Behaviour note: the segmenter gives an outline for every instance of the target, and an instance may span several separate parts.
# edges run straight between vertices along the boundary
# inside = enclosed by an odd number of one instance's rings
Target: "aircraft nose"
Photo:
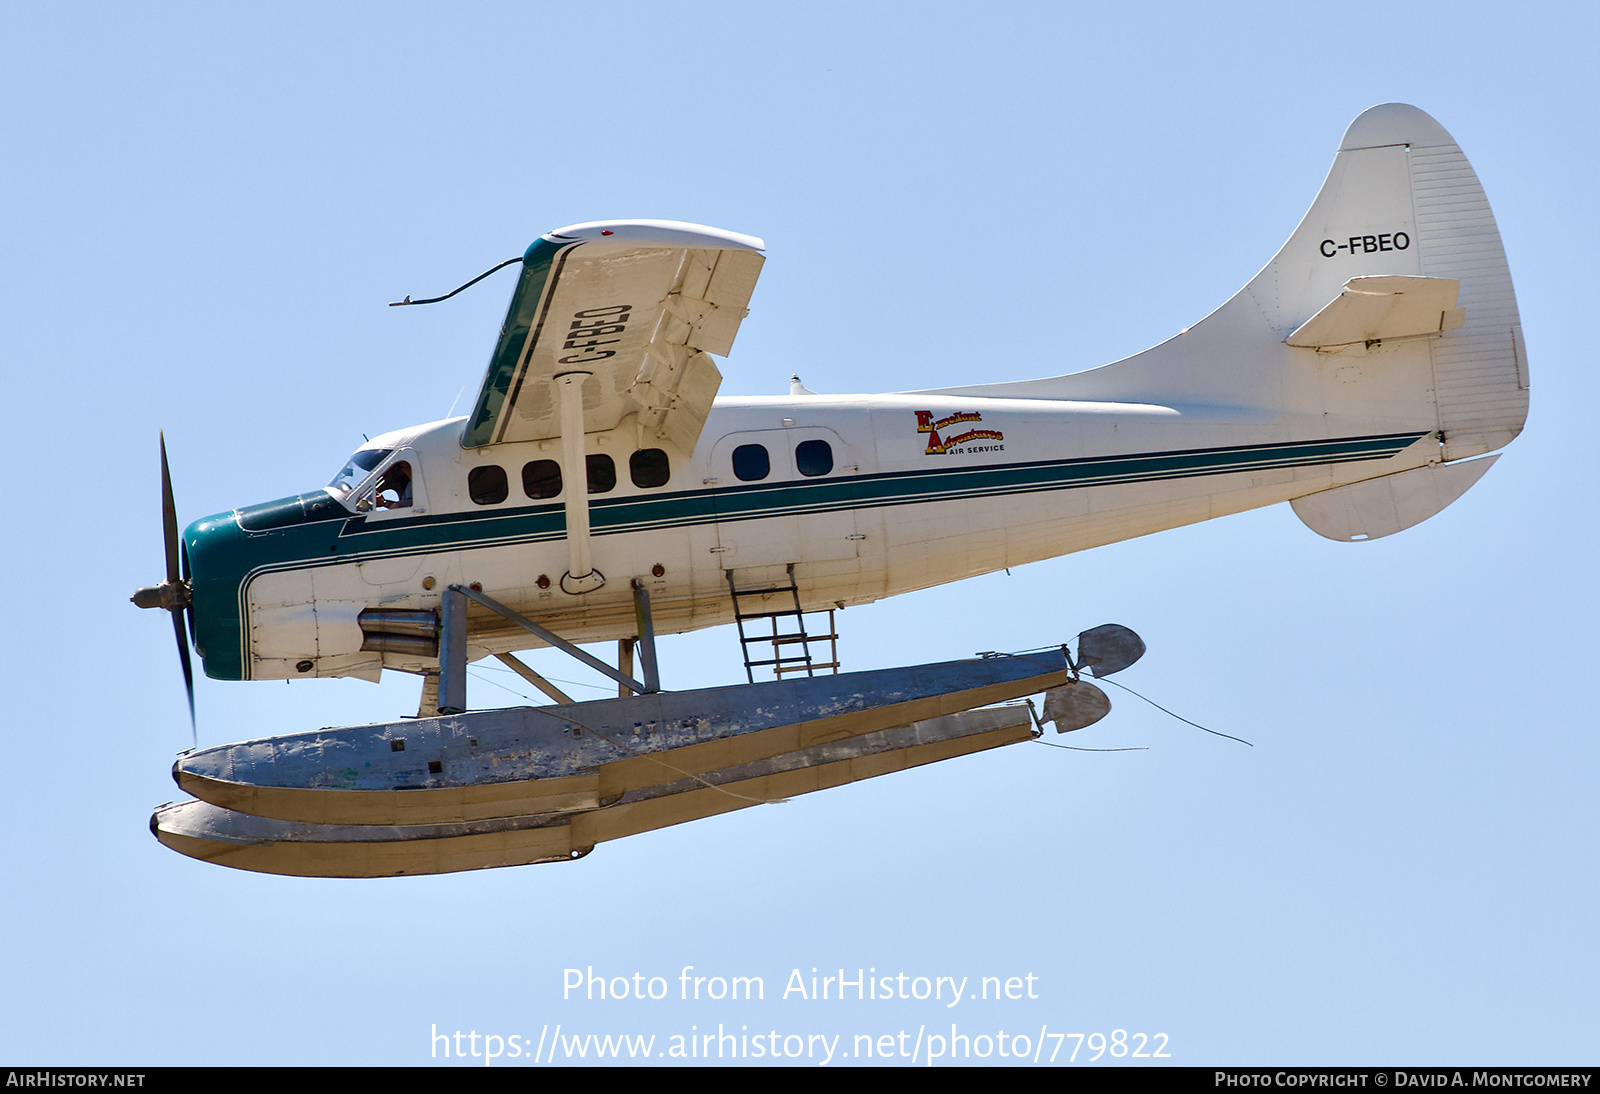
[[[182,541],[184,575],[191,589],[192,601],[205,597],[209,585],[218,580],[225,580],[239,565],[245,536],[239,525],[237,510],[197,519],[184,530]]]
[[[248,569],[244,548],[245,535],[240,528],[236,510],[206,517],[191,523],[182,534],[183,565],[188,587],[188,615],[191,622],[195,649],[205,661],[206,675],[227,679],[239,678],[238,669],[225,655],[226,665],[215,662],[218,651],[231,651],[238,646],[239,616],[237,593],[244,570]],[[141,595],[152,598],[154,594],[141,589]]]

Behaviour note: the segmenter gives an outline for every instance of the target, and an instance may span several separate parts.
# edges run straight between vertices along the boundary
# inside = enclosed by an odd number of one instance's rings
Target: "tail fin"
[[[1497,450],[1521,432],[1528,410],[1528,369],[1514,291],[1501,240],[1486,197],[1470,164],[1447,132],[1427,114],[1409,105],[1387,104],[1364,111],[1348,128],[1327,183],[1291,240],[1251,287],[1270,275],[1280,287],[1279,326],[1303,322],[1337,295],[1347,277],[1393,274],[1460,280],[1457,306],[1464,310],[1463,326],[1429,339],[1438,425],[1446,461]]]
[[[1143,353],[1097,369],[1049,379],[946,389],[941,394],[1150,402],[1169,406],[1240,407],[1302,421],[1327,416],[1368,420],[1374,431],[1401,426],[1437,430],[1442,436],[1441,458],[1447,461],[1496,450],[1519,434],[1528,412],[1528,371],[1515,298],[1501,240],[1485,195],[1468,161],[1446,131],[1423,111],[1403,104],[1385,104],[1365,111],[1348,128],[1327,179],[1304,219],[1278,254],[1228,303],[1184,333]],[[1326,354],[1285,344],[1295,332],[1339,296],[1353,278],[1397,277],[1459,280],[1458,315],[1447,315],[1440,331],[1418,341],[1387,346],[1379,362],[1328,361]]]

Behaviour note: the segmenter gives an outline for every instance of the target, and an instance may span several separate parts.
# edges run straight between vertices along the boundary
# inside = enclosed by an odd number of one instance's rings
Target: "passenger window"
[[[397,461],[387,468],[376,488],[373,504],[380,509],[393,509],[409,507],[413,504],[412,477],[409,463],[405,461]]]
[[[531,499],[546,499],[558,496],[563,488],[560,464],[552,460],[538,460],[527,463],[522,470],[522,478],[524,493]]]
[[[770,472],[770,458],[767,450],[763,445],[750,444],[736,447],[732,455],[732,463],[735,476],[742,481],[758,481],[767,477]]]
[[[802,475],[812,477],[826,475],[833,469],[833,455],[829,443],[824,440],[810,440],[801,443],[796,448],[795,455],[797,468]]]
[[[608,454],[594,454],[586,456],[587,488],[589,494],[601,494],[609,492],[615,488],[617,481],[615,463]]]
[[[670,475],[669,459],[666,453],[660,449],[637,450],[630,456],[629,465],[631,479],[634,485],[641,488],[650,488],[663,486],[669,481]]]
[[[507,477],[503,468],[497,465],[485,465],[471,469],[468,477],[469,495],[474,503],[481,505],[497,504],[505,501],[509,494]]]

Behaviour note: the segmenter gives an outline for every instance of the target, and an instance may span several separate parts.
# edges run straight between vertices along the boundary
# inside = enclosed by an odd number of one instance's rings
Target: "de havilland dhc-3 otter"
[[[1285,246],[1236,296],[1190,329],[1140,354],[1074,375],[879,395],[815,395],[795,379],[788,397],[721,397],[715,356],[729,354],[765,259],[761,239],[669,220],[593,222],[548,232],[513,261],[519,276],[480,391],[467,416],[385,433],[362,446],[326,488],[203,518],[178,534],[162,446],[168,577],[134,602],[171,611],[186,675],[190,634],[210,678],[253,681],[415,672],[425,681],[418,718],[189,750],[174,765],[175,780],[196,799],[158,809],[151,826],[162,843],[197,858],[251,870],[322,877],[427,873],[578,858],[598,842],[956,756],[1090,724],[1110,707],[1089,679],[1126,668],[1145,648],[1133,631],[1105,624],[1058,648],[840,675],[832,610],[1286,500],[1314,532],[1344,542],[1382,537],[1427,519],[1465,493],[1524,426],[1529,372],[1510,275],[1491,209],[1468,161],[1442,126],[1410,105],[1370,108],[1348,128],[1323,188]],[[663,691],[655,665],[655,636],[737,622],[748,682],[698,691]],[[618,698],[575,703],[512,653],[545,645],[567,650],[619,681]],[[493,655],[553,697],[549,706],[471,711],[466,700],[466,663]],[[574,645],[616,641],[615,667]],[[1015,700],[1045,692],[1043,715]]]

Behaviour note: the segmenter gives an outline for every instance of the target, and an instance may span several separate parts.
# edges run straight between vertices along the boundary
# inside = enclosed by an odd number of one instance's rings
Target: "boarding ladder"
[[[787,674],[804,672],[809,677],[820,671],[839,672],[838,637],[834,623],[834,610],[809,612],[802,611],[792,562],[786,567],[787,583],[740,589],[731,569],[727,573],[748,681],[754,683],[754,668],[770,667],[779,680]],[[826,614],[826,634],[807,633],[805,619],[807,615],[818,617]],[[827,661],[819,660],[823,653],[812,654],[812,643],[827,644]],[[760,658],[764,646],[770,646],[771,658]]]

